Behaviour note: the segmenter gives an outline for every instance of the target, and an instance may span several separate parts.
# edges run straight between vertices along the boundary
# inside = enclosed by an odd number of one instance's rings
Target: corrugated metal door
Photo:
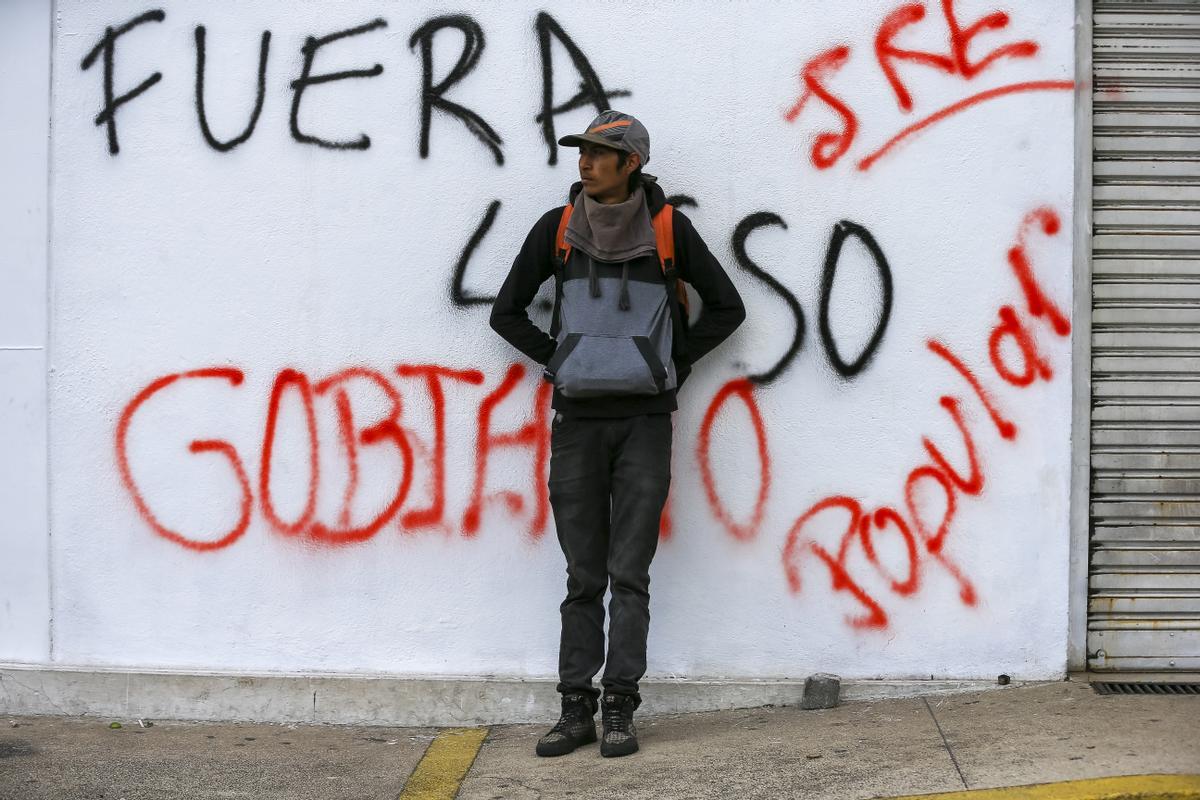
[[[1096,0],[1093,6],[1093,145],[1092,515],[1087,644],[1089,669],[1144,672],[1200,671],[1200,1]]]

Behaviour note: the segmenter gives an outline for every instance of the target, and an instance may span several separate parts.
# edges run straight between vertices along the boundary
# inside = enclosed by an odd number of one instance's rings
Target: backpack
[[[667,204],[652,218],[660,269],[666,280],[665,293],[659,284],[622,281],[621,303],[613,302],[614,292],[601,292],[598,285],[616,278],[596,278],[596,264],[589,264],[592,279],[567,274],[566,268],[573,248],[564,239],[573,208],[569,203],[563,210],[555,239],[556,277],[556,306],[552,333],[559,344],[544,373],[564,397],[578,398],[614,395],[655,395],[677,387],[678,381],[672,354],[673,336],[680,316],[687,314],[688,300],[685,286],[678,280],[674,260],[673,207]]]
[[[673,206],[666,203],[652,219],[656,240],[656,247],[663,273],[669,283],[675,282],[677,298],[685,314],[689,311],[689,299],[684,284],[676,279],[677,274],[674,265]],[[565,241],[565,235],[573,210],[573,205],[568,202],[563,211],[556,234],[555,254],[559,268],[565,265],[572,249]]]

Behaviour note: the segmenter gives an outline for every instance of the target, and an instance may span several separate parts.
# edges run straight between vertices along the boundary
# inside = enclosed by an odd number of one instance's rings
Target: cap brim
[[[586,143],[598,145],[621,151],[629,152],[633,151],[599,134],[575,134],[564,136],[557,141],[560,146],[573,147],[577,147]]]

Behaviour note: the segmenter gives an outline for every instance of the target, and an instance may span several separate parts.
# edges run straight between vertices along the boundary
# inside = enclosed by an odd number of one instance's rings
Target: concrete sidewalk
[[[458,797],[466,800],[616,797],[641,798],[874,798],[1146,773],[1200,774],[1200,696],[1096,696],[1085,682],[1068,681],[956,695],[854,703],[818,712],[786,707],[638,718],[642,752],[622,759],[602,759],[595,744],[554,760],[534,757],[533,744],[546,725],[495,726],[472,734]],[[108,719],[25,717],[0,720],[0,800],[216,798],[364,798],[396,800],[420,763],[427,773],[439,729],[202,723],[120,720],[121,729],[110,728]],[[405,797],[433,797],[410,788]],[[1170,796],[1200,798],[1200,791]]]

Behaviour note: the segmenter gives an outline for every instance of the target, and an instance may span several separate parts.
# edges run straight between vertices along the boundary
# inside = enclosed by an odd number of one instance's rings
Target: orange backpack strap
[[[659,255],[661,268],[667,280],[675,282],[677,296],[684,311],[688,311],[688,297],[683,283],[677,280],[677,271],[675,267],[675,256],[673,226],[673,206],[665,204],[655,216],[652,221],[656,239],[656,247]]]
[[[573,204],[567,204],[564,209],[557,229],[554,254],[559,260],[560,266],[565,264],[572,248],[565,241],[565,235],[573,210]]]
[[[669,204],[665,204],[653,218],[653,224],[656,240],[656,246],[664,274],[674,266],[673,207]]]

